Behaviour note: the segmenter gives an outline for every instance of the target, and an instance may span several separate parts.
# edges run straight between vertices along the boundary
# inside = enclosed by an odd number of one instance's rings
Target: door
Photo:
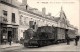
[[[8,42],[11,36],[12,39],[12,31],[8,31]]]

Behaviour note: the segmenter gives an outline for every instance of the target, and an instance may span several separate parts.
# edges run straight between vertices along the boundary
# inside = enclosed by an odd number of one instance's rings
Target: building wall
[[[39,27],[44,26],[48,26],[46,25],[51,26],[52,26],[52,25],[56,27],[68,28],[66,26],[68,25],[64,23],[67,23],[65,22],[66,18],[64,20],[61,18],[62,19],[57,22],[50,20],[43,16],[46,15],[44,14],[43,13],[42,17],[31,13],[26,11],[24,11],[21,9],[16,8],[11,6],[5,5],[7,4],[1,4],[0,2],[0,16],[5,17],[3,14],[3,10],[7,11],[7,16],[6,17],[8,22],[7,23],[7,24],[11,24],[12,25],[7,25],[7,27],[17,28],[18,32],[18,39],[19,41],[22,36],[23,38],[23,32],[29,28],[30,28],[29,20],[30,21],[36,22],[36,25]],[[12,22],[12,13],[15,13],[15,21],[17,22],[13,23]],[[12,26],[14,25],[20,25],[18,27]],[[61,34],[59,29],[58,35],[60,33]],[[65,18],[63,17],[66,17],[62,15],[61,17]],[[45,13],[45,11],[42,12]],[[61,31],[64,32],[64,30]],[[36,12],[35,11],[35,13],[36,13]],[[64,34],[64,33],[63,32],[63,34]]]
[[[5,36],[8,41],[8,38],[9,34],[7,33],[11,32],[11,36],[12,38],[14,33],[14,38],[11,39],[15,40],[13,39],[17,40],[18,37],[17,34],[18,36],[17,31],[19,23],[19,19],[18,21],[19,17],[18,9],[12,6],[8,6],[10,5],[0,3],[0,11],[1,15],[0,13],[0,18],[3,17],[1,18],[6,18],[8,20],[4,22],[5,21],[1,21],[3,22],[1,23],[6,25],[2,25],[2,32],[1,30],[2,34],[1,32],[2,39],[4,39],[3,36],[4,38],[4,34],[3,30],[6,29],[6,31]],[[15,15],[15,22],[12,22],[12,13],[16,14]],[[5,13],[2,11],[7,11],[7,15],[6,16],[2,13]],[[13,32],[13,29],[17,29],[15,31],[17,32]]]
[[[18,33],[19,35],[18,36],[19,37],[18,40],[20,40],[21,37],[23,37],[23,32],[29,28],[30,28],[30,24],[29,24],[29,21],[33,21],[33,22],[36,22],[36,24],[38,27],[41,27],[41,26],[47,26],[48,25],[48,26],[52,26],[53,25],[53,26],[57,26],[57,23],[51,20],[48,19],[46,19],[46,17],[45,18],[44,17],[41,17],[37,15],[32,14],[24,11],[25,11],[19,10],[19,28],[18,28]],[[23,22],[26,21],[26,24]],[[20,20],[20,18],[22,19]],[[21,21],[21,22],[20,21]],[[22,23],[22,24],[21,24]]]
[[[3,14],[3,10],[7,11],[7,17],[6,15],[8,22],[8,24],[12,24],[12,20],[11,22],[12,18],[12,13],[15,13],[15,19],[16,23],[15,24],[19,25],[19,21],[17,19],[19,18],[18,14],[19,16],[18,11],[18,9],[16,8],[14,8],[4,4],[0,4],[0,6],[1,16],[5,17]]]
[[[29,21],[30,19],[28,15],[27,17],[27,13],[21,10],[17,11],[19,12],[19,20],[18,18],[19,22],[18,33],[18,39],[19,41],[22,36],[23,38],[23,32],[29,28]]]

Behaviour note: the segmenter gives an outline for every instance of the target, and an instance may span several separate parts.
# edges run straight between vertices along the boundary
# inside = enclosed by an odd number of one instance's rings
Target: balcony
[[[0,23],[7,23],[8,22],[7,17],[4,17],[0,16]]]

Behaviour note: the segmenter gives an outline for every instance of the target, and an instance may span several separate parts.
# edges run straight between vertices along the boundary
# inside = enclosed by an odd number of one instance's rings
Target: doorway
[[[9,42],[11,36],[12,39],[12,31],[8,31],[8,40]]]

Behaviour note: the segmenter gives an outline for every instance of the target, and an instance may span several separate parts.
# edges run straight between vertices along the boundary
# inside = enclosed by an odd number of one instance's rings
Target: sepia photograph
[[[79,24],[80,20],[80,0],[0,0],[0,52],[80,52],[80,22]]]

